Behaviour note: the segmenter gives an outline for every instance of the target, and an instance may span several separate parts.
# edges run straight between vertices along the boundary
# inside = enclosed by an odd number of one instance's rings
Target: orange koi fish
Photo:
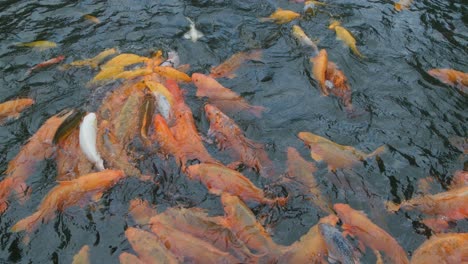
[[[444,192],[433,195],[426,195],[418,197],[405,201],[398,205],[391,202],[387,203],[387,209],[391,211],[398,211],[399,209],[410,210],[415,209],[429,215],[436,216],[436,219],[427,219],[422,222],[437,231],[448,228],[448,221],[459,220],[464,219],[468,217],[468,207],[466,206],[468,202],[468,186],[462,186],[464,187],[457,188]]]
[[[279,256],[284,251],[283,247],[275,243],[271,237],[261,224],[257,220],[252,211],[236,196],[231,195],[225,192],[221,196],[221,200],[225,213],[225,217],[224,221],[226,226],[231,230],[240,241],[243,241],[250,250],[257,255],[263,255],[266,257],[273,258],[273,256]]]
[[[280,198],[272,199],[266,198],[264,192],[253,184],[250,180],[239,172],[218,164],[200,163],[201,164],[192,165],[187,168],[187,174],[190,179],[201,181],[207,188],[209,192],[216,195],[220,195],[224,192],[239,196],[243,201],[251,201],[263,204],[273,204],[278,203],[283,206],[287,203],[287,199],[282,197]]]
[[[30,216],[23,219],[16,223],[11,229],[12,232],[19,232],[23,231],[30,232],[34,231],[41,223],[46,223],[55,218],[57,211],[62,212],[66,209],[77,204],[80,201],[91,196],[95,200],[99,200],[102,194],[116,184],[120,180],[125,177],[124,171],[109,170],[105,170],[100,172],[84,175],[74,180],[65,182],[59,182],[59,185],[55,187],[45,196],[36,212]]]
[[[208,242],[217,248],[222,251],[228,252],[245,263],[253,259],[254,255],[249,250],[232,232],[223,225],[225,219],[219,219],[219,217],[209,217],[205,210],[197,208],[183,209],[185,208],[170,208],[160,214],[150,219],[150,225],[157,223],[172,227],[179,231],[186,233]]]
[[[468,263],[468,233],[448,233],[446,234],[442,234],[434,235],[428,240],[423,243],[419,248],[414,251],[411,261],[412,264],[442,263]]]
[[[211,71],[210,77],[215,78],[222,78],[224,77],[233,78],[237,76],[234,73],[242,64],[249,60],[257,61],[261,60],[262,56],[262,50],[255,50],[248,52],[239,52],[233,55],[223,63],[217,66],[212,68]]]
[[[6,175],[0,183],[0,216],[8,207],[8,199],[12,193],[14,193],[19,196],[20,202],[26,201],[29,197],[30,192],[26,183],[29,176],[35,172],[36,166],[39,162],[45,159],[51,158],[55,151],[52,141],[57,129],[61,124],[73,111],[71,111],[63,115],[59,114],[48,119],[21,149],[14,159],[9,162],[7,169],[5,173]]]
[[[243,111],[247,111],[251,113],[257,117],[261,117],[262,113],[266,108],[259,106],[252,106],[244,99],[241,96],[229,89],[224,87],[214,79],[208,76],[198,73],[194,73],[192,76],[192,80],[197,88],[196,97],[208,97],[208,102],[214,105],[219,108],[223,111],[229,113],[235,113]]]
[[[395,9],[398,11],[402,11],[404,9],[408,9],[413,1],[414,0],[400,0],[399,2],[394,4]]]
[[[100,24],[101,21],[96,17],[88,14],[84,15],[83,18],[87,20],[96,24]]]
[[[132,247],[138,255],[139,260],[144,263],[159,263],[176,264],[180,262],[162,243],[156,235],[146,231],[136,228],[130,227],[124,232],[127,238]]]
[[[332,141],[309,132],[300,132],[298,136],[309,148],[311,152],[311,156],[315,161],[319,162],[323,161],[327,162],[329,170],[333,171],[339,168],[349,168],[358,163],[368,158],[378,155],[386,150],[386,146],[384,145],[378,148],[373,152],[369,154],[364,153],[350,146],[346,146],[340,145]]]
[[[15,118],[15,119],[19,117],[22,111],[34,104],[36,102],[32,99],[26,98],[22,99],[17,99],[8,101],[0,104],[0,124],[5,120],[9,118]]]
[[[135,222],[139,225],[145,225],[149,224],[150,220],[152,217],[157,215],[158,213],[156,209],[151,206],[150,205],[148,201],[144,201],[140,199],[134,199],[130,201],[129,206],[129,211],[133,218]]]
[[[312,200],[314,204],[324,212],[333,213],[330,203],[322,194],[314,177],[313,173],[317,170],[314,164],[309,162],[302,158],[302,157],[295,148],[289,147],[287,150],[287,167],[288,165],[287,175],[296,181],[297,181],[306,187],[312,196]]]
[[[65,56],[61,55],[60,56],[53,58],[38,64],[29,69],[26,73],[25,76],[29,76],[32,72],[33,71],[42,68],[48,67],[54,64],[56,64],[62,62],[65,58]]]
[[[183,263],[189,262],[198,263],[216,264],[221,263],[241,263],[238,259],[226,252],[219,250],[210,243],[178,230],[169,226],[164,225],[160,223],[154,223],[150,226],[152,231],[166,247],[169,250],[176,256],[181,258]]]
[[[335,204],[334,209],[343,223],[342,227],[346,233],[356,237],[363,243],[375,251],[382,251],[391,259],[393,263],[397,263],[410,264],[406,253],[398,243],[392,236],[369,220],[364,213],[353,209],[348,204]]]
[[[297,241],[288,247],[285,252],[281,257],[278,263],[327,263],[326,258],[328,254],[327,246],[326,242],[320,233],[319,224],[328,224],[334,227],[339,220],[336,215],[329,215],[329,216],[321,218],[317,224],[310,228],[310,230]]]
[[[328,63],[328,55],[325,49],[322,49],[317,56],[314,57],[310,59],[311,62],[313,66],[312,70],[314,78],[319,84],[319,85],[321,89],[322,95],[327,96],[329,95],[329,93],[325,83],[326,79],[326,74]]]
[[[459,71],[451,69],[432,69],[427,72],[431,75],[431,76],[448,85],[455,87],[465,94],[468,94],[468,73],[466,73]]]
[[[177,70],[172,67],[166,66],[157,66],[153,68],[154,72],[168,79],[171,79],[179,81],[187,82],[191,82],[192,80],[190,76],[189,76],[185,73]]]
[[[289,10],[284,10],[280,8],[278,8],[275,12],[268,17],[259,19],[262,22],[274,22],[278,24],[283,24],[288,23],[300,17],[300,14],[297,13]]]
[[[166,155],[170,154],[177,158],[181,163],[181,164],[185,164],[187,160],[186,159],[179,150],[179,145],[173,135],[170,129],[167,124],[166,120],[165,120],[161,115],[157,114],[153,121],[153,125],[155,129],[154,133],[151,137],[152,141],[159,142],[159,151]]]
[[[73,258],[72,264],[89,264],[90,262],[89,251],[89,247],[88,245],[84,245],[80,250]]]
[[[233,158],[237,160],[236,164],[241,163],[259,172],[262,177],[272,177],[274,174],[274,166],[272,161],[268,157],[268,155],[261,144],[252,141],[246,138],[243,132],[235,123],[235,122],[213,105],[208,104],[204,106],[207,117],[210,122],[210,128],[208,134],[215,137],[218,143],[218,147],[221,149],[228,149]]]

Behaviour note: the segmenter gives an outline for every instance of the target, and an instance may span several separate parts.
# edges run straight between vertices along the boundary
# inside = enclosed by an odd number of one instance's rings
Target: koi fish
[[[272,205],[277,203],[284,207],[288,199],[282,197],[274,199],[266,198],[264,192],[253,184],[247,177],[236,171],[219,164],[201,163],[200,164],[192,165],[187,168],[187,176],[192,180],[197,180],[203,183],[207,188],[209,192],[215,195],[220,195],[224,192],[239,196],[243,201],[251,201],[259,203]]]
[[[159,114],[155,116],[153,122],[155,131],[151,138],[153,139],[151,140],[159,143],[159,148],[162,153],[166,155],[171,154],[181,163],[183,168],[185,168],[185,163],[187,162],[187,158],[179,151],[179,145],[177,141],[174,137],[164,118]]]
[[[347,45],[348,45],[355,55],[356,55],[361,58],[365,57],[358,50],[356,45],[356,41],[352,34],[345,28],[341,26],[339,21],[333,21],[328,28],[335,31],[338,39],[342,41]]]
[[[204,240],[210,243],[217,248],[222,251],[228,252],[237,258],[243,263],[246,263],[255,257],[244,244],[242,241],[238,240],[234,233],[223,225],[225,219],[218,219],[221,217],[209,217],[205,210],[197,208],[191,208],[187,209],[183,208],[170,208],[162,213],[151,218],[148,225],[159,223],[163,225],[170,226],[180,231]]]
[[[221,202],[223,206],[225,214],[224,223],[234,234],[239,240],[244,242],[246,245],[254,254],[271,258],[278,256],[284,251],[284,247],[276,244],[268,233],[258,221],[253,213],[241,199],[237,196],[224,192],[221,196]]]
[[[243,131],[237,126],[235,122],[214,106],[206,103],[205,110],[207,117],[210,122],[210,127],[208,135],[216,138],[219,148],[223,150],[228,149],[232,157],[237,160],[236,164],[241,163],[259,172],[262,177],[272,177],[274,174],[274,166],[272,161],[268,158],[268,154],[264,149],[263,145],[250,140],[244,136]],[[230,167],[234,167],[233,163]]]
[[[450,186],[450,189],[454,189],[466,186],[468,186],[468,171],[463,171],[459,170],[454,173]]]
[[[48,67],[54,64],[56,64],[62,62],[65,58],[65,56],[61,55],[57,57],[56,57],[38,64],[29,69],[26,73],[25,76],[29,76],[32,72],[33,71],[42,68]]]
[[[140,226],[149,224],[152,217],[157,215],[158,213],[156,209],[151,206],[150,205],[148,201],[146,201],[139,199],[134,199],[130,201],[129,206],[129,211],[134,221]]]
[[[193,73],[192,76],[192,80],[197,88],[196,97],[208,97],[208,102],[216,106],[224,111],[234,113],[242,111],[247,111],[251,113],[257,117],[261,117],[263,111],[266,111],[266,108],[259,106],[252,106],[244,99],[239,95],[231,90],[222,86],[221,84],[211,77],[198,73]]]
[[[128,98],[124,104],[117,117],[113,122],[113,125],[115,129],[114,131],[118,141],[122,146],[126,147],[131,140],[138,134],[138,117],[140,113],[140,106],[142,105],[145,95],[141,90],[135,90]]]
[[[318,55],[310,59],[311,62],[313,66],[312,70],[314,78],[319,84],[319,86],[321,90],[322,95],[326,96],[330,95],[329,94],[326,84],[325,85],[326,79],[326,75],[328,64],[328,55],[325,49],[321,49]]]
[[[135,64],[146,62],[150,61],[151,59],[133,54],[123,53],[113,58],[103,65],[101,66],[101,70],[91,81],[92,84],[97,82],[115,78],[118,75],[124,72],[125,67]],[[147,70],[143,72],[148,72]],[[137,72],[140,73],[142,72]],[[121,76],[124,77],[126,76]]]
[[[119,53],[118,49],[114,48],[110,48],[112,49],[107,49],[99,53],[99,54],[92,58],[71,62],[70,64],[64,66],[65,68],[74,67],[81,67],[88,66],[92,68],[97,68],[100,63],[106,58],[117,53]]]
[[[369,154],[364,153],[350,146],[346,146],[340,145],[332,141],[309,132],[300,132],[298,136],[309,148],[311,152],[311,156],[315,161],[319,162],[323,161],[327,162],[329,170],[333,171],[339,168],[349,168],[363,160],[367,159],[374,156],[378,155],[386,150],[386,146],[384,145],[378,148],[373,152]]]
[[[90,162],[94,164],[97,169],[101,171],[105,169],[103,164],[103,160],[97,150],[96,144],[97,130],[97,119],[95,113],[89,113],[84,117],[82,122],[80,126],[79,140],[81,149]]]
[[[80,250],[73,258],[72,264],[89,264],[90,262],[89,251],[89,247],[88,245],[84,245]]]
[[[455,87],[465,94],[468,94],[468,73],[466,73],[459,71],[451,69],[432,69],[427,72],[431,75],[431,76],[448,85]]]
[[[411,262],[413,264],[440,263],[464,263],[468,262],[468,243],[467,245],[468,237],[468,233],[449,233],[445,234],[441,234],[433,235],[430,239],[426,241],[415,250],[412,257]]]
[[[385,231],[373,223],[367,217],[363,212],[354,210],[348,204],[335,204],[334,209],[343,223],[342,227],[346,234],[357,237],[361,242],[375,251],[382,251],[395,263],[410,264],[406,253],[403,249],[393,237]]]
[[[141,108],[140,106],[139,119],[139,123],[138,127],[140,128],[140,132],[139,135],[143,142],[148,145],[150,144],[150,140],[148,134],[149,129],[152,123],[154,113],[155,109],[155,100],[154,96],[150,94],[146,94],[143,101]]]
[[[318,224],[319,228],[320,234],[324,240],[327,246],[329,258],[336,260],[343,264],[356,264],[360,263],[360,262],[356,255],[354,248],[346,238],[342,236],[341,232],[333,226],[325,223]]]
[[[37,48],[41,50],[50,49],[48,48],[53,48],[57,47],[57,44],[54,42],[42,40],[38,41],[23,43],[17,43],[16,46],[23,47]]]
[[[468,217],[468,208],[466,205],[468,201],[468,186],[465,186],[453,189],[446,192],[442,192],[434,195],[426,195],[418,197],[405,201],[398,205],[391,202],[387,202],[387,209],[390,211],[397,211],[401,209],[408,210],[415,209],[429,215],[436,216],[436,219],[425,219],[424,223],[437,231],[443,229],[448,228],[448,221],[464,219]]]
[[[25,231],[29,233],[33,231],[42,223],[46,223],[55,218],[57,211],[62,212],[66,209],[77,204],[80,201],[90,196],[95,200],[99,200],[103,193],[112,187],[120,180],[125,177],[123,171],[109,170],[105,170],[100,172],[88,174],[71,181],[59,182],[59,185],[53,188],[44,198],[39,206],[37,211],[30,216],[23,219],[16,223],[11,229],[12,232],[18,232]]]
[[[320,219],[318,223],[310,228],[309,231],[298,240],[288,247],[283,255],[279,259],[278,263],[329,263],[324,259],[328,255],[328,251],[326,242],[320,233],[319,224],[328,224],[334,227],[339,220],[336,215],[330,215]]]
[[[295,148],[289,147],[287,150],[287,175],[293,179],[299,182],[307,188],[309,193],[312,195],[312,200],[315,205],[323,211],[328,213],[332,213],[330,202],[322,195],[317,183],[315,179],[313,174],[317,169],[314,164],[307,161],[301,157],[301,156]]]
[[[22,111],[34,104],[36,102],[32,99],[26,98],[22,99],[17,99],[8,101],[0,104],[0,124],[1,124],[7,119],[13,118],[15,119],[19,117]]]
[[[152,231],[166,247],[169,250],[176,256],[184,260],[180,262],[186,262],[214,264],[223,263],[240,263],[240,260],[229,254],[218,249],[211,244],[205,241],[171,227],[158,223],[154,223],[150,226]]]
[[[185,33],[183,37],[186,39],[190,39],[191,41],[195,43],[196,41],[204,36],[202,32],[201,32],[195,28],[195,24],[190,18],[186,17],[190,24],[190,29],[189,31]]]
[[[31,191],[28,187],[26,183],[29,177],[35,172],[36,166],[39,162],[45,159],[51,158],[55,151],[52,140],[58,127],[73,111],[68,112],[69,113],[55,115],[48,119],[28,141],[21,149],[14,159],[9,162],[7,169],[5,172],[6,175],[0,183],[0,216],[8,207],[8,199],[12,193],[14,193],[19,196],[20,202],[26,201],[29,197]]]
[[[169,51],[167,60],[166,60],[160,65],[158,66],[170,66],[168,67],[178,68],[180,64],[180,58],[177,52],[175,51]]]
[[[292,33],[293,35],[302,46],[312,48],[313,52],[313,56],[315,56],[319,53],[317,45],[307,36],[301,27],[297,25],[293,25],[292,28]]]
[[[88,15],[84,15],[83,18],[87,20],[96,24],[100,24],[101,22],[97,17],[87,14]]]
[[[223,63],[217,66],[212,68],[211,71],[210,77],[217,78],[227,77],[231,79],[237,76],[234,73],[242,64],[249,60],[257,61],[262,59],[262,50],[253,50],[249,52],[239,52],[233,55]]]
[[[186,74],[183,72],[177,70],[172,67],[161,66],[157,66],[153,68],[153,70],[154,72],[166,78],[171,79],[178,80],[176,81],[190,82],[192,81],[191,77]]]
[[[140,261],[144,263],[159,263],[176,264],[181,262],[162,244],[157,235],[151,233],[137,228],[130,227],[124,232],[130,244],[137,254]]]
[[[289,10],[284,10],[280,8],[277,9],[277,10],[268,17],[264,18],[260,18],[260,22],[274,22],[278,24],[283,24],[288,23],[300,17],[300,14],[297,13]]]
[[[408,9],[413,1],[414,0],[400,0],[399,2],[394,4],[396,10],[398,11],[402,11],[404,9]]]
[[[326,84],[328,91],[334,95],[339,98],[348,111],[353,111],[352,106],[351,89],[349,85],[346,77],[342,71],[338,69],[337,65],[334,63],[329,61],[327,66],[326,75]]]

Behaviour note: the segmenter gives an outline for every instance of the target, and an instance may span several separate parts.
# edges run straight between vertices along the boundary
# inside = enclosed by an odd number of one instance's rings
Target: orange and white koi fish
[[[214,106],[206,103],[205,110],[207,117],[210,122],[210,128],[208,134],[215,137],[220,149],[227,149],[231,155],[236,161],[237,164],[243,164],[259,172],[262,177],[274,177],[274,164],[269,158],[267,153],[262,145],[251,140],[245,137],[243,131],[237,126],[235,122]]]
[[[428,71],[428,72],[431,76],[448,85],[455,87],[465,94],[468,94],[468,73],[466,73],[459,71],[451,69],[432,69]]]
[[[294,180],[305,186],[307,190],[312,196],[312,202],[319,208],[324,212],[333,213],[330,203],[322,194],[315,179],[313,174],[317,169],[314,164],[305,160],[298,152],[295,148],[289,147],[287,150],[287,175]]]
[[[262,56],[262,50],[253,50],[248,52],[239,52],[233,55],[228,59],[221,64],[217,66],[212,68],[211,71],[210,77],[217,78],[222,78],[224,77],[233,78],[237,76],[234,73],[242,64],[249,60],[257,61],[261,60]]]
[[[386,146],[384,145],[378,148],[373,152],[369,154],[364,153],[350,146],[346,146],[340,145],[332,141],[309,132],[300,132],[298,136],[309,148],[311,152],[311,156],[315,161],[319,162],[323,161],[327,162],[329,170],[335,170],[339,168],[349,168],[358,163],[368,158],[378,155],[386,150]]]
[[[192,165],[187,168],[187,174],[190,179],[201,181],[207,188],[209,192],[216,195],[220,195],[224,192],[239,196],[242,200],[256,202],[262,204],[268,204],[272,205],[277,203],[283,206],[287,203],[287,199],[282,197],[280,198],[272,199],[266,198],[264,192],[253,184],[250,180],[239,172],[236,171],[219,164],[201,163],[200,164]]]
[[[99,200],[103,193],[109,189],[125,176],[124,171],[109,170],[105,170],[100,172],[88,174],[71,181],[59,182],[59,185],[55,187],[45,196],[36,212],[30,216],[23,219],[16,223],[11,229],[12,232],[19,232],[23,231],[30,232],[34,231],[41,223],[46,223],[54,218],[55,218],[57,211],[62,212],[66,209],[75,205],[83,199],[91,197],[95,200]]]
[[[137,228],[130,227],[124,232],[127,238],[132,247],[138,255],[139,260],[144,263],[159,263],[176,264],[181,262],[162,244],[157,235]]]
[[[9,162],[6,172],[5,171],[6,176],[0,183],[0,216],[8,207],[8,199],[12,193],[16,194],[21,202],[26,201],[29,197],[30,191],[26,183],[27,179],[35,172],[36,166],[39,162],[45,159],[51,158],[55,152],[55,148],[52,142],[57,129],[61,124],[72,112],[71,111],[62,115],[60,114],[54,116],[48,119],[21,149],[14,159]]]
[[[277,10],[268,17],[259,19],[262,22],[274,22],[278,24],[283,24],[288,23],[300,17],[300,14],[297,13],[289,10],[284,10],[280,8],[277,9]]]
[[[48,67],[54,64],[56,64],[62,62],[65,58],[65,56],[61,55],[60,56],[53,58],[38,64],[29,69],[26,73],[25,76],[29,76],[32,72],[33,71],[42,68]]]
[[[230,113],[235,113],[243,111],[247,111],[251,113],[257,117],[261,117],[262,112],[267,110],[265,107],[259,106],[252,106],[244,99],[239,95],[231,90],[222,86],[221,84],[211,77],[198,73],[194,73],[192,76],[192,80],[197,88],[196,96],[201,97],[208,97],[209,103],[215,105],[223,111]]]
[[[398,11],[402,11],[404,9],[408,9],[413,1],[414,0],[398,0],[400,1],[394,4],[396,10]]]
[[[312,48],[313,54],[313,56],[317,56],[315,55],[319,53],[318,48],[316,44],[307,36],[301,27],[297,25],[293,25],[292,28],[292,32],[293,36],[297,39],[302,46]]]
[[[73,258],[72,264],[89,264],[90,262],[89,250],[89,246],[88,245],[84,245],[80,250]]]
[[[468,233],[448,233],[446,234],[441,234],[433,235],[430,239],[426,241],[415,250],[412,257],[411,262],[413,264],[440,263],[468,263]]]
[[[358,50],[356,45],[356,41],[352,34],[345,28],[341,26],[339,21],[333,21],[328,28],[335,31],[338,39],[342,41],[352,50],[354,54],[361,58],[365,57]]]
[[[12,100],[2,103],[0,103],[0,124],[5,120],[11,118],[17,118],[20,116],[21,112],[35,103],[36,102],[32,99],[26,98],[22,99],[18,99]]]
[[[406,253],[403,249],[393,237],[385,231],[376,225],[370,220],[367,217],[363,212],[354,210],[348,204],[335,204],[334,209],[343,223],[342,227],[346,234],[357,237],[365,245],[376,251],[382,251],[395,263],[410,264]]]

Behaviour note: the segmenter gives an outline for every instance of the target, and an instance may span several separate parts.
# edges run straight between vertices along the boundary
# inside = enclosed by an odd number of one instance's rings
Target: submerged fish
[[[200,163],[201,164],[192,165],[187,168],[187,174],[190,179],[200,181],[205,185],[209,192],[216,195],[220,195],[224,192],[238,196],[245,201],[250,201],[262,204],[267,204],[272,205],[277,203],[284,207],[288,199],[282,197],[274,199],[266,198],[264,192],[253,184],[250,180],[239,172],[218,164]]]
[[[99,24],[101,22],[97,17],[87,14],[88,15],[84,15],[83,18],[96,24]]]
[[[89,246],[88,245],[84,245],[80,250],[73,258],[72,264],[89,264],[90,262],[89,250]]]
[[[92,58],[71,62],[70,64],[63,66],[66,68],[73,66],[75,67],[79,67],[88,66],[92,68],[97,68],[100,63],[106,58],[119,52],[117,48],[110,48],[112,49],[107,49],[99,53],[99,54]]]
[[[225,213],[225,217],[224,221],[226,226],[231,230],[239,240],[244,242],[249,249],[253,251],[253,253],[260,256],[264,255],[265,257],[273,259],[275,257],[281,255],[284,250],[282,246],[276,244],[268,233],[264,228],[257,220],[255,216],[245,203],[240,200],[238,196],[232,195],[225,192],[221,196],[221,200]]]
[[[27,71],[25,75],[28,76],[32,73],[32,71],[42,68],[48,67],[54,64],[56,64],[62,62],[65,58],[65,56],[61,55],[57,57],[56,57],[38,64],[34,66]]]
[[[220,78],[224,77],[233,78],[237,76],[234,73],[242,64],[249,60],[261,60],[262,56],[262,50],[253,50],[248,52],[239,52],[233,55],[228,59],[221,64],[217,66],[212,68],[210,76],[214,78]]]
[[[54,42],[42,40],[38,41],[23,43],[17,43],[16,46],[25,47],[37,48],[42,50],[45,49],[57,47],[57,44]]]
[[[428,71],[428,72],[431,76],[448,85],[455,87],[465,94],[468,94],[468,73],[466,73],[459,71],[451,69],[432,69]]]
[[[367,246],[376,251],[382,251],[395,263],[410,264],[406,253],[403,249],[393,237],[385,231],[376,225],[370,220],[367,217],[363,212],[354,210],[348,204],[335,204],[334,209],[343,223],[342,228],[346,233],[356,237]]]
[[[448,226],[448,221],[464,219],[468,217],[468,207],[466,206],[468,202],[468,186],[462,186],[464,187],[457,188],[444,192],[432,195],[425,195],[405,201],[398,205],[391,202],[387,203],[387,209],[391,211],[398,211],[399,209],[410,210],[415,209],[429,215],[436,216],[436,219],[425,219],[423,222],[432,228],[438,231],[442,229],[446,229]]]
[[[11,195],[13,193],[17,195],[16,199],[18,199],[22,202],[26,201],[29,197],[31,191],[26,183],[28,179],[35,171],[38,164],[45,159],[51,158],[55,152],[55,147],[52,142],[57,129],[61,124],[73,111],[68,112],[69,113],[55,115],[48,119],[28,141],[21,149],[14,159],[9,162],[7,169],[5,172],[6,175],[0,183],[0,216],[8,207],[8,199]]]
[[[192,76],[192,80],[197,88],[196,97],[208,97],[209,103],[215,105],[223,111],[230,113],[238,113],[236,112],[246,111],[251,113],[257,117],[261,117],[262,112],[266,111],[266,108],[259,106],[253,106],[249,104],[246,100],[236,93],[229,89],[222,86],[221,84],[211,77],[198,73],[194,73]]]
[[[138,254],[138,258],[141,262],[149,264],[153,263],[154,264],[160,263],[171,264],[181,263],[166,247],[159,239],[157,235],[151,233],[137,228],[129,227],[125,232],[127,239],[136,253]]]
[[[132,254],[125,252],[124,252],[120,254],[119,257],[120,264],[148,264],[142,261],[136,256]]]
[[[82,122],[80,126],[80,130],[79,139],[81,149],[88,159],[88,160],[94,164],[98,170],[105,170],[104,166],[103,161],[97,149],[96,143],[97,131],[97,119],[95,113],[89,113],[84,117]]]
[[[109,189],[125,176],[123,171],[105,170],[100,172],[84,175],[74,180],[70,181],[59,182],[59,185],[53,188],[44,198],[39,206],[37,211],[30,216],[23,219],[16,223],[11,229],[12,232],[19,232],[23,231],[30,232],[34,231],[41,223],[46,223],[55,218],[57,212],[62,212],[66,209],[77,204],[84,199],[90,197],[96,200],[100,199],[103,193]]]
[[[345,43],[352,50],[354,54],[361,58],[365,57],[358,50],[356,45],[356,41],[352,34],[345,28],[341,26],[339,21],[334,21],[330,24],[329,29],[335,30],[338,39],[339,39]]]
[[[277,10],[268,17],[259,19],[262,22],[274,22],[278,24],[283,24],[288,23],[300,17],[300,14],[297,13],[289,10],[284,10],[280,8],[277,9]]]
[[[297,39],[302,46],[308,47],[312,48],[313,52],[312,56],[317,56],[315,55],[319,53],[318,48],[316,44],[308,37],[302,29],[302,28],[297,25],[293,25],[292,28],[292,32],[293,36]]]
[[[426,241],[415,250],[412,257],[411,262],[413,264],[442,263],[468,263],[468,233],[448,233],[446,234],[441,234],[433,235],[430,239]]]
[[[329,258],[339,261],[339,263],[344,264],[356,264],[360,263],[358,258],[355,255],[355,251],[353,247],[348,240],[344,237],[340,231],[333,226],[325,223],[318,224],[320,233],[324,240],[327,246],[328,250],[328,254]]]
[[[402,11],[404,9],[408,9],[413,1],[414,0],[398,0],[400,1],[394,4],[396,10],[398,11]]]
[[[226,149],[236,161],[229,167],[235,167],[234,164],[242,164],[257,171],[261,176],[266,178],[274,176],[274,164],[269,158],[267,153],[264,149],[263,145],[255,142],[245,137],[243,132],[232,119],[231,119],[214,106],[207,103],[204,108],[208,119],[210,122],[210,128],[208,134],[216,138],[219,148],[223,150]]]
[[[190,39],[191,41],[195,43],[196,41],[204,36],[202,32],[201,32],[195,28],[195,23],[190,18],[186,17],[190,24],[190,29],[189,31],[185,33],[183,37],[186,39]]]
[[[323,196],[321,192],[315,179],[313,174],[317,169],[314,164],[309,162],[302,158],[302,157],[295,148],[289,147],[287,150],[287,175],[291,178],[300,183],[306,187],[308,192],[312,195],[312,200],[315,205],[323,211],[329,213],[333,213],[330,202]]]
[[[318,162],[323,161],[327,162],[329,170],[335,170],[339,168],[349,168],[358,163],[364,160],[377,155],[385,151],[387,147],[384,145],[378,148],[373,152],[369,154],[364,153],[358,150],[353,147],[349,146],[340,145],[332,141],[309,132],[300,132],[298,136],[309,148],[311,152],[311,157]]]
[[[15,119],[19,117],[22,111],[34,104],[35,102],[33,99],[25,98],[21,99],[18,99],[12,100],[2,103],[0,103],[0,124],[2,124],[4,120],[12,118]]]

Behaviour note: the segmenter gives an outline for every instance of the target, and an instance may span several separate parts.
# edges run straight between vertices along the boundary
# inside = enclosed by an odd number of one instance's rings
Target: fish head
[[[332,30],[333,30],[338,26],[340,25],[340,22],[335,20],[332,20],[328,28]]]
[[[352,219],[352,213],[353,209],[348,205],[346,204],[338,203],[333,206],[333,208],[336,212],[338,216],[342,221],[342,222],[350,224]]]
[[[212,126],[218,124],[223,119],[224,115],[216,106],[210,104],[206,104],[204,107],[207,118]]]
[[[191,179],[195,178],[198,174],[203,173],[201,172],[200,171],[200,164],[194,164],[196,165],[191,165],[187,167],[186,172],[187,176]]]
[[[206,81],[206,80],[208,77],[203,74],[199,73],[193,73],[192,76],[192,82],[196,85],[198,89],[201,89]]]
[[[309,146],[311,146],[315,143],[318,143],[322,141],[322,139],[321,137],[316,135],[309,132],[300,132],[298,135],[298,136],[303,142]]]

